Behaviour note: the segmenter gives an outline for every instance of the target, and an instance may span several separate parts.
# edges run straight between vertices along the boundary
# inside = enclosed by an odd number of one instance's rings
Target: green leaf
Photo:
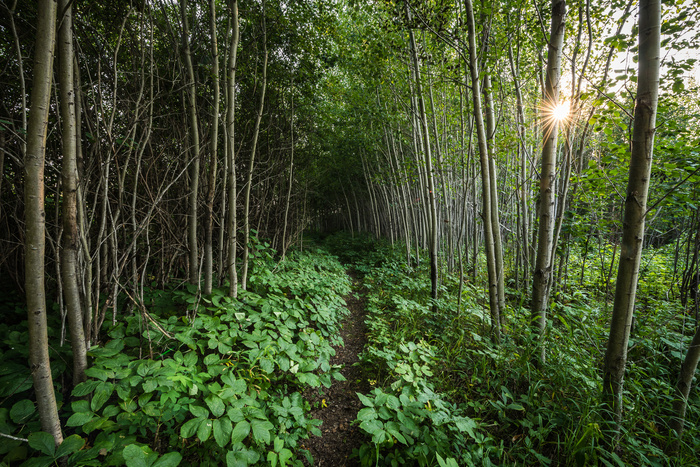
[[[245,420],[241,420],[243,421],[238,422],[233,430],[232,435],[232,444],[236,444],[246,438],[249,434],[251,429],[250,424]]]
[[[201,421],[199,418],[195,418],[186,422],[181,426],[180,433],[181,437],[186,439],[194,435]]]
[[[214,417],[220,417],[224,414],[225,410],[225,406],[222,400],[217,396],[212,394],[205,399],[206,403]]]
[[[226,456],[227,467],[246,467],[251,464],[248,461],[248,457],[241,451],[229,451]]]
[[[53,457],[56,451],[55,440],[51,434],[41,431],[29,433],[28,440],[28,444],[33,448],[37,450],[46,455]]]
[[[285,466],[288,460],[292,459],[293,453],[288,449],[285,448],[280,451],[279,456],[281,466]]]
[[[205,418],[209,416],[209,412],[205,407],[198,405],[190,404],[189,408],[192,415],[198,418]]]
[[[27,399],[23,399],[13,405],[10,411],[10,417],[14,423],[19,424],[23,424],[27,422],[36,411],[33,401]]]
[[[122,452],[125,461],[126,467],[149,467],[146,454],[140,446],[134,444],[130,444],[125,446]]]
[[[364,395],[360,393],[356,393],[358,397],[363,404],[368,407],[374,407],[374,405],[373,401]]]
[[[357,419],[361,421],[373,420],[377,419],[377,413],[374,408],[368,407],[367,407],[360,410],[357,415]]]
[[[155,378],[151,378],[146,380],[143,384],[143,392],[148,393],[152,392],[158,388],[158,382]]]
[[[114,385],[110,383],[102,383],[96,389],[90,404],[92,412],[97,412],[110,398],[114,388]]]
[[[208,419],[205,419],[201,421],[197,430],[197,436],[201,442],[208,440],[211,435],[212,429],[212,420]]]
[[[257,443],[270,444],[270,431],[275,427],[268,421],[254,420],[251,422],[252,428],[253,436]]]
[[[67,426],[82,426],[84,425],[94,418],[95,414],[91,412],[74,412],[69,418],[66,423]]]
[[[370,435],[374,435],[378,431],[383,431],[383,422],[376,420],[368,420],[360,423],[360,428]]]
[[[100,384],[99,381],[85,381],[87,382],[80,383],[73,389],[72,394],[75,397],[82,397],[93,392],[96,387]]]
[[[269,451],[267,457],[267,461],[270,466],[271,467],[276,467],[278,460],[278,455],[277,453],[273,451]]]
[[[63,441],[56,451],[56,457],[58,458],[70,455],[82,449],[85,444],[85,440],[77,434],[73,434],[63,440]]]
[[[230,440],[232,429],[232,423],[228,417],[214,419],[212,427],[214,438],[218,445],[223,448],[227,445]]]
[[[280,451],[284,446],[284,442],[281,438],[277,437],[275,437],[274,442],[274,451],[276,452],[280,452]]]
[[[151,467],[175,467],[179,465],[182,459],[181,453],[176,452],[170,452],[165,454],[156,461]]]
[[[114,373],[106,371],[105,369],[94,366],[89,368],[85,372],[86,376],[98,379],[102,381],[105,381],[110,378],[113,377]]]

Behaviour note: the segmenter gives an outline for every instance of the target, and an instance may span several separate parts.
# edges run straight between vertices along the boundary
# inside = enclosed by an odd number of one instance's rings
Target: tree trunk
[[[629,175],[625,204],[621,249],[610,332],[604,361],[603,390],[602,398],[608,431],[617,434],[620,428],[623,384],[630,328],[632,321],[643,242],[648,189],[652,163],[659,81],[661,6],[660,0],[642,0],[640,4],[639,21],[639,42],[638,87],[635,102],[633,131]]]
[[[29,360],[41,423],[42,430],[53,435],[56,445],[60,444],[63,440],[56,402],[50,366],[47,327],[46,304],[44,282],[45,267],[44,263],[45,245],[44,172],[46,143],[56,29],[56,2],[52,0],[40,0],[37,7],[38,17],[34,64],[34,70],[27,138],[27,149],[24,166],[25,170],[25,286],[28,314],[29,348]]]
[[[491,84],[490,75],[487,73],[484,78],[484,89],[483,91],[485,99],[487,139],[487,148],[489,155],[490,201],[491,207],[490,216],[490,220],[492,224],[492,232],[494,244],[495,268],[497,279],[497,292],[499,311],[499,319],[502,321],[504,317],[503,313],[505,308],[505,285],[503,255],[500,222],[497,183],[497,175],[494,150],[495,142],[495,122],[491,89]]]
[[[437,261],[438,239],[438,230],[436,198],[436,193],[432,163],[431,147],[429,139],[429,133],[426,109],[422,93],[422,89],[418,56],[413,31],[409,28],[409,34],[416,84],[416,95],[418,102],[418,109],[423,140],[423,150],[427,184],[428,213],[429,217],[428,232],[429,237],[428,250],[430,264],[431,298],[437,300],[438,282],[438,266]],[[410,12],[406,3],[406,11],[410,18]],[[435,301],[433,304],[433,311],[437,310]]]
[[[243,290],[247,290],[248,272],[249,268],[250,216],[250,196],[252,185],[252,178],[259,134],[260,124],[262,119],[267,83],[267,71],[268,57],[265,21],[265,10],[263,1],[263,6],[262,13],[263,17],[262,21],[263,37],[262,35],[264,59],[263,57],[262,82],[260,98],[254,130],[253,139],[247,174],[244,199],[244,238],[241,279],[241,286]]]
[[[228,142],[227,149],[229,186],[228,187],[228,204],[229,208],[227,220],[228,244],[228,257],[229,295],[233,298],[237,297],[238,278],[237,273],[237,211],[236,195],[237,189],[235,163],[235,79],[237,63],[237,50],[240,36],[238,10],[238,0],[230,0],[230,12],[232,27],[228,66],[227,119],[227,134]]]
[[[469,65],[472,86],[473,110],[476,126],[482,178],[482,187],[483,219],[488,278],[489,300],[491,323],[491,333],[493,341],[499,343],[501,336],[500,319],[500,312],[498,296],[498,279],[491,213],[492,209],[491,184],[488,149],[482,109],[479,71],[477,62],[476,31],[474,20],[473,8],[471,0],[465,0],[465,7],[467,14],[469,49]]]
[[[195,77],[189,42],[189,30],[187,14],[187,0],[182,0],[180,4],[183,27],[182,40],[187,77],[186,88],[186,100],[189,125],[189,139],[192,158],[190,176],[190,189],[188,206],[188,229],[187,233],[189,253],[189,283],[199,286],[199,268],[197,236],[198,191],[200,167],[200,147],[196,100]]]
[[[542,155],[542,168],[540,176],[539,203],[539,220],[537,232],[537,252],[533,277],[533,288],[531,310],[534,331],[540,335],[540,359],[544,363],[546,353],[543,339],[545,331],[552,263],[551,258],[554,224],[554,181],[556,170],[556,155],[559,123],[552,115],[551,109],[555,108],[559,101],[561,59],[564,40],[566,12],[565,0],[553,0],[550,38],[548,48],[547,65],[543,108],[546,114],[543,119],[544,123],[544,135]]]
[[[218,163],[218,137],[220,94],[219,73],[219,60],[216,25],[216,5],[215,0],[210,0],[210,24],[212,63],[211,76],[212,76],[214,97],[212,113],[210,157],[205,226],[204,267],[204,285],[203,294],[212,294],[213,272],[213,226],[214,204],[216,192],[216,178]]]
[[[675,431],[676,437],[671,439],[668,450],[670,454],[675,454],[678,450],[682,436],[688,399],[694,375],[700,360],[700,326],[698,326],[685,358],[682,364],[681,369],[676,386],[676,398],[673,402],[672,410],[673,414],[669,423],[670,428]]]
[[[83,314],[79,291],[78,270],[77,262],[78,256],[79,236],[77,218],[77,193],[78,189],[76,125],[72,33],[72,7],[68,0],[59,0],[59,8],[66,13],[60,20],[59,41],[58,40],[60,79],[60,105],[62,129],[62,206],[63,226],[62,245],[60,258],[62,273],[62,286],[67,312],[73,357],[73,381],[74,385],[85,380],[85,371],[87,367],[86,344],[83,325]]]

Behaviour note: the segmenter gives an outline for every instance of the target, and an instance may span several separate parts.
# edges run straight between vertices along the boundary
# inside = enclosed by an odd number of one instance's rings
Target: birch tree
[[[634,118],[628,183],[626,191],[621,248],[611,323],[604,361],[602,398],[608,431],[616,435],[619,431],[622,411],[622,396],[629,338],[632,322],[643,243],[648,190],[653,158],[656,110],[657,111],[660,65],[661,0],[641,0],[639,14],[639,38],[638,85],[634,108]]]
[[[551,257],[554,227],[556,155],[558,137],[559,119],[554,111],[559,103],[561,58],[564,41],[566,10],[566,0],[553,0],[550,38],[548,44],[547,65],[543,108],[545,115],[543,121],[545,122],[539,191],[539,221],[537,231],[537,252],[533,277],[533,288],[531,312],[534,327],[540,338],[540,360],[545,361],[545,348],[542,340],[545,333],[547,305],[551,280],[552,259]]]
[[[49,358],[46,299],[45,292],[45,246],[44,173],[49,107],[50,103],[56,30],[56,2],[52,0],[40,0],[37,7],[38,17],[34,62],[34,74],[30,102],[27,141],[27,150],[24,163],[25,171],[25,185],[24,189],[25,207],[25,286],[28,316],[29,346],[29,360],[41,423],[42,430],[52,435],[57,446],[63,439],[54,390]]]
[[[60,77],[59,88],[62,131],[62,146],[63,150],[62,167],[62,209],[63,223],[62,246],[60,255],[62,288],[67,311],[73,356],[73,383],[77,384],[85,380],[85,371],[87,367],[86,344],[83,323],[83,309],[80,298],[77,261],[78,257],[79,234],[77,219],[77,194],[78,190],[76,118],[73,64],[72,6],[68,0],[59,0],[59,6],[64,15],[60,18],[59,41],[59,53]]]

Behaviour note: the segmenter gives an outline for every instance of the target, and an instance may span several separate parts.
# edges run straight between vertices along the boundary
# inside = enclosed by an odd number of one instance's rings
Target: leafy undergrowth
[[[339,261],[321,251],[292,255],[275,269],[269,254],[259,250],[248,291],[241,291],[237,300],[227,297],[224,290],[215,290],[211,296],[200,296],[193,285],[184,290],[148,291],[144,304],[156,327],[141,313],[123,317],[107,331],[110,340],[90,351],[89,380],[74,387],[71,395],[58,393],[61,414],[67,438],[56,450],[50,436],[40,431],[26,360],[26,323],[3,325],[0,372],[0,431],[18,438],[28,437],[29,443],[3,438],[0,444],[0,466],[27,460],[25,466],[52,465],[58,458],[69,454],[68,465],[117,465],[140,466],[203,465],[302,465],[302,456],[311,462],[309,453],[301,448],[301,441],[311,434],[320,435],[319,421],[306,416],[311,408],[301,395],[308,388],[330,387],[333,379],[343,379],[338,369],[331,366],[332,344],[339,344],[339,323],[347,312],[342,296],[350,292],[350,281]],[[70,380],[63,380],[69,355],[65,348],[53,351],[54,375],[59,386],[67,389]]]
[[[402,257],[405,250],[361,237],[338,235],[327,240],[331,252],[339,252],[365,275],[363,280],[368,292],[368,345],[361,359],[373,372],[369,378],[375,389],[369,394],[357,394],[364,406],[355,421],[371,440],[356,453],[362,465],[418,465],[422,466],[493,465],[697,465],[700,434],[697,426],[700,410],[696,389],[689,403],[684,443],[677,457],[669,458],[663,451],[669,437],[667,425],[677,373],[695,324],[676,304],[641,295],[645,306],[638,311],[638,322],[630,343],[624,410],[619,447],[611,451],[604,448],[600,409],[601,370],[607,335],[609,307],[594,299],[590,290],[560,291],[551,311],[547,329],[547,362],[536,366],[531,364],[540,349],[530,337],[529,310],[510,306],[505,317],[503,342],[497,347],[488,337],[487,299],[483,287],[465,283],[460,307],[457,303],[458,283],[456,277],[444,277],[437,304],[437,313],[433,313],[426,267],[409,268]],[[660,284],[645,284],[646,289],[659,289]]]

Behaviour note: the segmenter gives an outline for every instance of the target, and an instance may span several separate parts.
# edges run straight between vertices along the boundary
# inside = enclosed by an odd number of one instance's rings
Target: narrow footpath
[[[359,449],[365,437],[357,426],[352,424],[362,406],[356,394],[369,392],[370,387],[359,366],[354,366],[366,343],[365,310],[364,295],[358,290],[345,298],[350,314],[345,319],[341,333],[345,347],[335,347],[336,355],[331,359],[331,364],[344,366],[341,372],[347,381],[334,381],[332,386],[321,395],[315,390],[307,396],[314,407],[309,416],[323,421],[321,427],[322,437],[313,436],[303,444],[309,449],[314,459],[314,466],[331,467],[356,466],[360,464],[357,458],[349,459],[354,449]],[[350,272],[355,290],[359,282],[356,275]]]

